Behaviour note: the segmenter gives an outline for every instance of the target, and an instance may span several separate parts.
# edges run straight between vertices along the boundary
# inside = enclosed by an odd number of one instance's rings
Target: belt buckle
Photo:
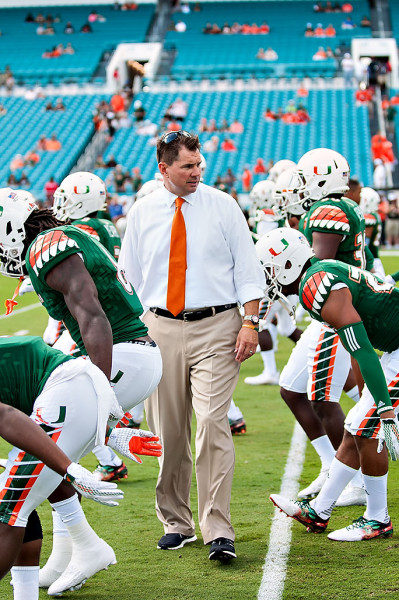
[[[183,311],[182,313],[183,321],[185,322],[189,322],[189,320],[188,315],[193,314],[191,313],[195,311]]]

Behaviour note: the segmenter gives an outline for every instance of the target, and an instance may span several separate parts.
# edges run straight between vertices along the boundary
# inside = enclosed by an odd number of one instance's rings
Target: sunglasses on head
[[[184,130],[178,130],[180,131],[175,131],[164,134],[161,139],[161,143],[168,144],[175,140],[180,136],[191,138],[192,136],[190,133]]]

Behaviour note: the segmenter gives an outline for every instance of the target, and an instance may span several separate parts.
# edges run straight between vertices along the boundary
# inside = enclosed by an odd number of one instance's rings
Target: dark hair
[[[181,147],[185,147],[190,151],[200,150],[200,144],[198,135],[192,133],[190,136],[180,135],[178,130],[176,133],[176,138],[165,144],[164,139],[165,135],[159,138],[157,144],[157,162],[164,162],[168,165],[172,165],[177,158]]]
[[[357,189],[360,184],[360,183],[357,179],[353,178],[350,178],[348,184],[350,190],[352,191]]]
[[[66,223],[58,220],[55,216],[52,210],[44,208],[45,209],[34,210],[29,216],[25,223],[25,232],[26,236],[24,241],[25,249],[31,244],[38,234],[46,230],[65,225]]]

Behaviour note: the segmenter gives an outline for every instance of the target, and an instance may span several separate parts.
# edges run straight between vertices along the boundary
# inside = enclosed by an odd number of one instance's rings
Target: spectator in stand
[[[212,26],[210,31],[208,32],[211,34],[219,34],[221,33],[221,29],[220,28],[217,24],[218,23],[214,23]]]
[[[0,103],[0,117],[2,117],[6,115],[7,114],[7,110],[4,106],[4,105]]]
[[[394,105],[392,105],[388,100],[388,105],[385,109],[384,111],[384,115],[386,120],[386,124],[387,132],[389,137],[393,138],[395,133],[395,120],[397,112],[397,110]]]
[[[299,107],[296,113],[296,122],[300,124],[304,124],[310,122],[311,119],[305,107],[301,107],[300,109]]]
[[[259,28],[259,34],[263,34],[264,35],[269,33],[270,32],[270,28],[268,24],[265,22],[263,22]]]
[[[387,178],[386,169],[383,162],[380,158],[374,160],[373,184],[373,186],[376,190],[386,188],[387,186]]]
[[[8,177],[7,181],[7,185],[10,187],[17,188],[19,182],[15,174],[11,172]]]
[[[123,112],[120,114],[119,121],[119,127],[122,129],[126,129],[131,128],[133,124],[131,119],[127,112]]]
[[[229,191],[234,185],[237,179],[234,173],[230,167],[229,167],[226,172],[226,173],[222,179],[226,186]]]
[[[373,98],[374,94],[374,89],[370,87],[368,88],[367,88],[365,83],[361,83],[358,89],[355,94],[356,106],[360,106],[364,104],[370,104]]]
[[[267,168],[265,164],[264,165],[264,161],[262,158],[258,158],[255,165],[253,170],[254,172],[254,174],[266,174],[267,172]]]
[[[45,148],[46,151],[55,152],[59,151],[61,149],[62,145],[60,141],[57,138],[56,134],[52,134],[50,138],[46,139]]]
[[[28,166],[34,167],[35,166],[39,163],[40,159],[40,157],[38,153],[33,149],[32,148],[25,156],[25,165]]]
[[[114,223],[124,216],[123,213],[123,209],[122,205],[118,203],[118,197],[115,195],[107,199],[107,211],[109,214],[113,223]]]
[[[231,33],[233,34],[237,34],[241,32],[241,26],[238,22],[234,22],[231,28]]]
[[[10,164],[10,169],[12,172],[17,171],[24,167],[25,166],[25,162],[24,158],[22,154],[17,154],[12,160]]]
[[[371,27],[371,21],[369,17],[367,16],[363,16],[361,20],[360,25],[362,27]]]
[[[185,32],[187,30],[187,26],[185,22],[181,20],[179,20],[175,23],[174,27],[175,31],[181,33]]]
[[[398,105],[399,103],[399,93],[396,93],[395,95],[391,97],[390,101],[391,105]]]
[[[26,188],[30,186],[30,181],[28,177],[25,172],[22,172],[19,179],[18,184],[18,186],[22,188]]]
[[[206,34],[210,34],[212,30],[212,25],[209,21],[205,26],[202,31],[202,33]]]
[[[252,187],[252,174],[249,166],[245,165],[242,175],[241,179],[242,181],[242,188],[244,193],[248,193],[251,191]]]
[[[345,85],[349,87],[352,85],[354,72],[354,61],[350,53],[346,52],[341,62],[341,67],[345,84]]]
[[[93,30],[92,29],[91,25],[89,23],[86,23],[81,27],[80,31],[83,33],[92,33]]]
[[[323,27],[321,23],[318,23],[315,28],[313,33],[314,37],[325,37],[325,35]]]
[[[221,145],[221,149],[227,152],[237,151],[237,149],[233,141],[229,138],[225,138],[222,143]]]
[[[305,31],[304,33],[305,37],[312,37],[314,36],[314,32],[313,28],[312,23],[308,22],[306,25]]]
[[[267,61],[273,61],[278,60],[278,55],[276,51],[272,48],[268,47],[265,52],[262,47],[259,50],[256,56],[258,58]]]
[[[36,22],[35,21],[33,14],[30,11],[26,16],[25,18],[25,22],[28,23]]]
[[[265,112],[264,114],[264,118],[268,121],[275,121],[277,118],[276,113],[275,113],[268,107]]]
[[[319,47],[316,53],[313,55],[312,60],[317,61],[325,60],[327,59],[327,55],[323,47]]]
[[[188,111],[188,103],[179,97],[173,102],[169,108],[169,113],[171,117],[179,121],[184,121],[187,115]]]
[[[118,163],[117,162],[114,155],[112,155],[114,154],[110,155],[108,160],[105,163],[105,167],[109,168],[113,168],[117,166]]]
[[[234,133],[242,133],[244,132],[244,128],[243,124],[238,121],[238,119],[234,119],[234,120],[228,128],[229,132]]]
[[[55,192],[59,185],[55,180],[54,176],[51,176],[49,180],[45,183],[44,189],[46,197],[46,206],[52,206],[53,204],[53,200],[54,192]]]
[[[324,31],[325,36],[328,37],[336,37],[336,31],[332,24],[329,24]]]
[[[136,122],[139,122],[144,120],[146,115],[146,112],[140,100],[136,100],[133,104],[134,111],[133,112],[134,117]]]
[[[46,149],[46,136],[43,134],[42,134],[39,139],[37,143],[37,149],[40,150],[45,151]]]
[[[231,29],[230,25],[226,22],[225,22],[222,28],[222,34],[229,35],[231,33]]]
[[[178,131],[182,129],[182,124],[175,119],[173,117],[172,120],[168,123],[166,128],[168,132],[169,131]]]
[[[212,136],[209,140],[205,141],[203,145],[203,151],[206,153],[215,152],[218,150],[219,144],[219,137],[217,136]]]
[[[54,110],[57,111],[62,111],[62,112],[66,110],[66,107],[64,103],[63,102],[62,98],[57,98],[56,103],[54,107]]]
[[[74,27],[70,21],[68,21],[65,26],[64,29],[64,34],[71,34],[75,33],[75,31]]]
[[[133,192],[138,192],[138,190],[142,187],[143,181],[142,176],[138,167],[133,167],[132,172],[131,183]]]
[[[348,15],[342,23],[341,25],[341,29],[347,30],[351,30],[355,28],[356,26],[351,17]]]
[[[207,119],[206,117],[202,117],[200,123],[199,128],[199,132],[207,132],[208,130],[208,124]]]
[[[115,114],[117,116],[121,113],[125,111],[125,100],[122,94],[118,93],[115,93],[111,98],[110,103],[112,110]]]
[[[341,10],[341,11],[345,13],[349,13],[353,12],[353,6],[348,2],[346,2],[342,5]]]
[[[110,183],[116,193],[121,193],[125,192],[125,186],[128,175],[123,169],[123,165],[117,164],[111,174],[107,178],[107,183]]]
[[[75,50],[72,45],[71,42],[67,42],[67,43],[64,49],[64,54],[71,55],[75,54]]]

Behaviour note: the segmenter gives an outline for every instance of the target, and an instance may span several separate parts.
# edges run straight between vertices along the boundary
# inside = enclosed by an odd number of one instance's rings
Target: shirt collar
[[[167,206],[172,207],[173,206],[177,197],[176,194],[172,193],[164,187],[164,193],[166,200]],[[193,205],[198,192],[199,186],[198,186],[196,191],[192,193],[185,196],[182,196],[187,203]]]

